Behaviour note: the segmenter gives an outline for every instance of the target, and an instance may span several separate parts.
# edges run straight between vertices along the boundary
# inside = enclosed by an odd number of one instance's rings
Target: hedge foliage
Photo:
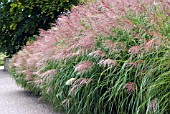
[[[145,0],[141,1],[135,0],[101,0],[93,4],[81,5],[73,7],[69,15],[61,15],[59,19],[54,23],[52,28],[48,31],[42,30],[40,36],[37,36],[38,40],[32,44],[24,47],[25,48],[13,57],[11,67],[11,72],[18,85],[39,94],[50,103],[58,110],[60,109],[66,113],[71,114],[168,114],[170,111],[170,49],[170,4],[168,0],[160,1],[162,0]]]

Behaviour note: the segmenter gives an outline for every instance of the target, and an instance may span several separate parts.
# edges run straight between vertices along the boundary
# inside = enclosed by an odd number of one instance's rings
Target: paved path
[[[16,85],[14,81],[6,71],[5,73],[2,69],[2,67],[0,67],[0,114],[58,114],[60,113],[55,113],[51,107],[44,103],[36,97],[32,95],[28,92],[17,86]]]

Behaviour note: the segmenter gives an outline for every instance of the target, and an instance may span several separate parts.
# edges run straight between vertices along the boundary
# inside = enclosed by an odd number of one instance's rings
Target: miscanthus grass
[[[170,84],[169,86],[170,78],[170,25],[170,12],[169,1],[165,1],[155,0],[157,1],[147,0],[142,1],[134,0],[130,2],[127,0],[102,0],[97,3],[83,6],[81,5],[73,8],[69,16],[61,16],[53,28],[48,31],[41,30],[43,38],[39,38],[36,42],[29,46],[27,46],[14,57],[11,66],[11,72],[17,83],[23,87],[39,94],[50,103],[58,110],[60,109],[68,114],[168,114],[170,111]]]

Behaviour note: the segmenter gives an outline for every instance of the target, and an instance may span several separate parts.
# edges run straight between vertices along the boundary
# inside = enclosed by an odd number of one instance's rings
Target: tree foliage
[[[75,5],[79,2],[81,1],[77,0],[0,0],[0,52],[7,53],[5,54],[11,56],[20,50],[27,42],[28,41],[33,38],[33,35],[37,35],[39,34],[38,30],[41,28],[46,30],[50,28],[50,23],[54,22],[58,15],[62,12],[69,9],[74,3]]]

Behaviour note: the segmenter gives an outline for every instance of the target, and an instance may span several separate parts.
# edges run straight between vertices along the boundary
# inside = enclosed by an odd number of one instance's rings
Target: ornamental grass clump
[[[40,93],[42,97],[52,104],[58,111],[60,109],[68,114],[168,114],[170,111],[170,70],[170,25],[170,4],[168,0],[154,0],[156,1],[148,0],[139,1],[137,0],[100,0],[93,4],[81,5],[73,7],[70,14],[66,15],[61,15],[51,29],[47,31],[41,30],[41,34],[33,44],[27,46],[21,51],[13,57],[11,65],[11,72],[14,78],[19,85],[34,92]]]

